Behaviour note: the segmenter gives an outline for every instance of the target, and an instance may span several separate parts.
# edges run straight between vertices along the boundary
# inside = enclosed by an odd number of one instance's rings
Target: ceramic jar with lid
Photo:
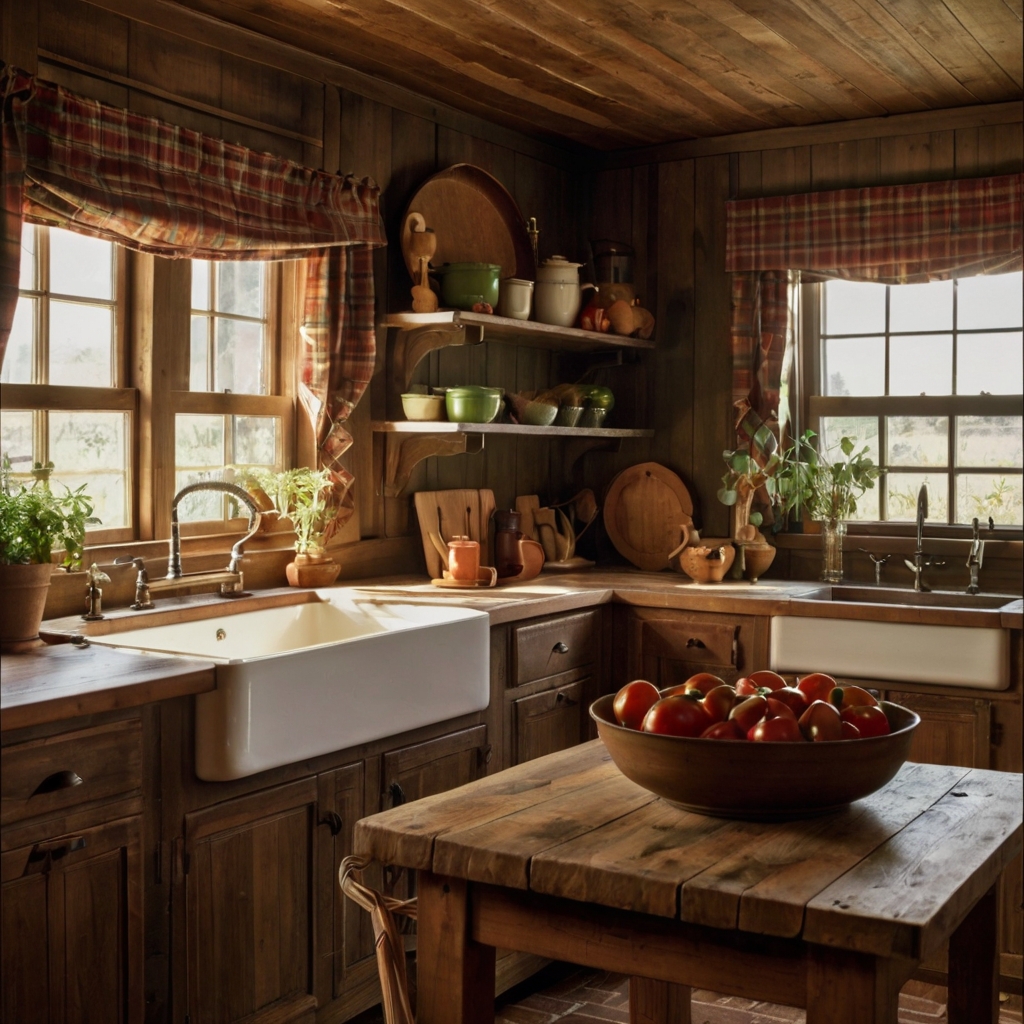
[[[561,327],[569,327],[574,324],[580,309],[582,288],[592,286],[580,284],[578,271],[581,264],[568,261],[564,256],[551,256],[537,268],[534,295],[534,316],[537,321]]]

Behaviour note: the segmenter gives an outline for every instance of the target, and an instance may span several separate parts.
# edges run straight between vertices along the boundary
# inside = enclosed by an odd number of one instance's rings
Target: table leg
[[[997,925],[997,887],[992,887],[978,902],[951,936],[949,945],[948,972],[949,976],[947,1014],[948,1024],[999,1024]]]
[[[809,953],[807,983],[807,1024],[897,1024],[898,996],[904,974],[897,974],[897,966],[884,958],[820,946],[811,946]]]
[[[629,981],[629,1002],[630,1024],[691,1024],[691,990],[688,986],[634,976]]]
[[[493,1024],[495,991],[495,949],[473,942],[470,933],[468,886],[464,880],[441,877],[428,872],[420,872],[418,876],[417,967],[417,1024]]]

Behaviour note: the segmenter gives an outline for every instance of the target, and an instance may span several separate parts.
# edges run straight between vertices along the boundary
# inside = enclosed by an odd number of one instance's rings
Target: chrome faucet
[[[914,574],[914,590],[918,592],[927,592],[932,589],[922,581],[923,570],[929,566],[945,566],[945,561],[936,561],[930,556],[923,553],[923,538],[924,522],[928,514],[928,499],[927,484],[922,484],[919,491],[917,501],[916,530],[916,545],[913,561],[905,559],[905,564]]]
[[[984,553],[984,542],[980,537],[980,527],[979,520],[976,516],[972,522],[972,540],[967,563],[970,574],[970,582],[966,590],[967,595],[976,595],[979,591],[979,574],[982,566]],[[994,532],[994,524],[993,517],[988,517],[988,532]]]
[[[137,570],[135,602],[130,606],[133,610],[153,609],[152,592],[180,590],[205,585],[218,585],[220,595],[226,597],[242,596],[244,590],[243,575],[241,569],[245,543],[253,537],[258,529],[260,512],[251,496],[239,486],[219,481],[203,481],[182,487],[173,497],[171,507],[171,538],[167,572],[165,578],[153,580],[149,578],[145,563],[141,558],[126,557]],[[222,570],[201,571],[186,574],[182,572],[180,529],[177,506],[186,495],[201,491],[214,491],[226,493],[241,502],[249,511],[248,532],[233,545],[228,566]]]

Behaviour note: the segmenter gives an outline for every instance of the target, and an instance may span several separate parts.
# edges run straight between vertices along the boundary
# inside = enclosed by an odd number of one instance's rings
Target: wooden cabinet
[[[888,700],[909,708],[920,715],[921,722],[914,735],[909,760],[925,763],[952,765],[975,768],[989,768],[991,755],[992,705],[989,700],[916,693],[892,690],[886,693]]]
[[[479,725],[420,743],[386,752],[383,757],[382,786],[380,810],[454,788],[480,777],[491,754],[487,739],[486,725]]]
[[[520,763],[579,744],[583,738],[583,693],[591,690],[591,678],[587,678],[512,701],[515,733],[515,764]]]

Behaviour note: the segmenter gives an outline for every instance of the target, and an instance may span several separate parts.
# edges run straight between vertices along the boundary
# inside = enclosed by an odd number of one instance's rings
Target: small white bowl
[[[443,395],[430,395],[415,393],[401,394],[403,411],[408,421],[441,421],[446,418],[445,409],[445,399]]]

